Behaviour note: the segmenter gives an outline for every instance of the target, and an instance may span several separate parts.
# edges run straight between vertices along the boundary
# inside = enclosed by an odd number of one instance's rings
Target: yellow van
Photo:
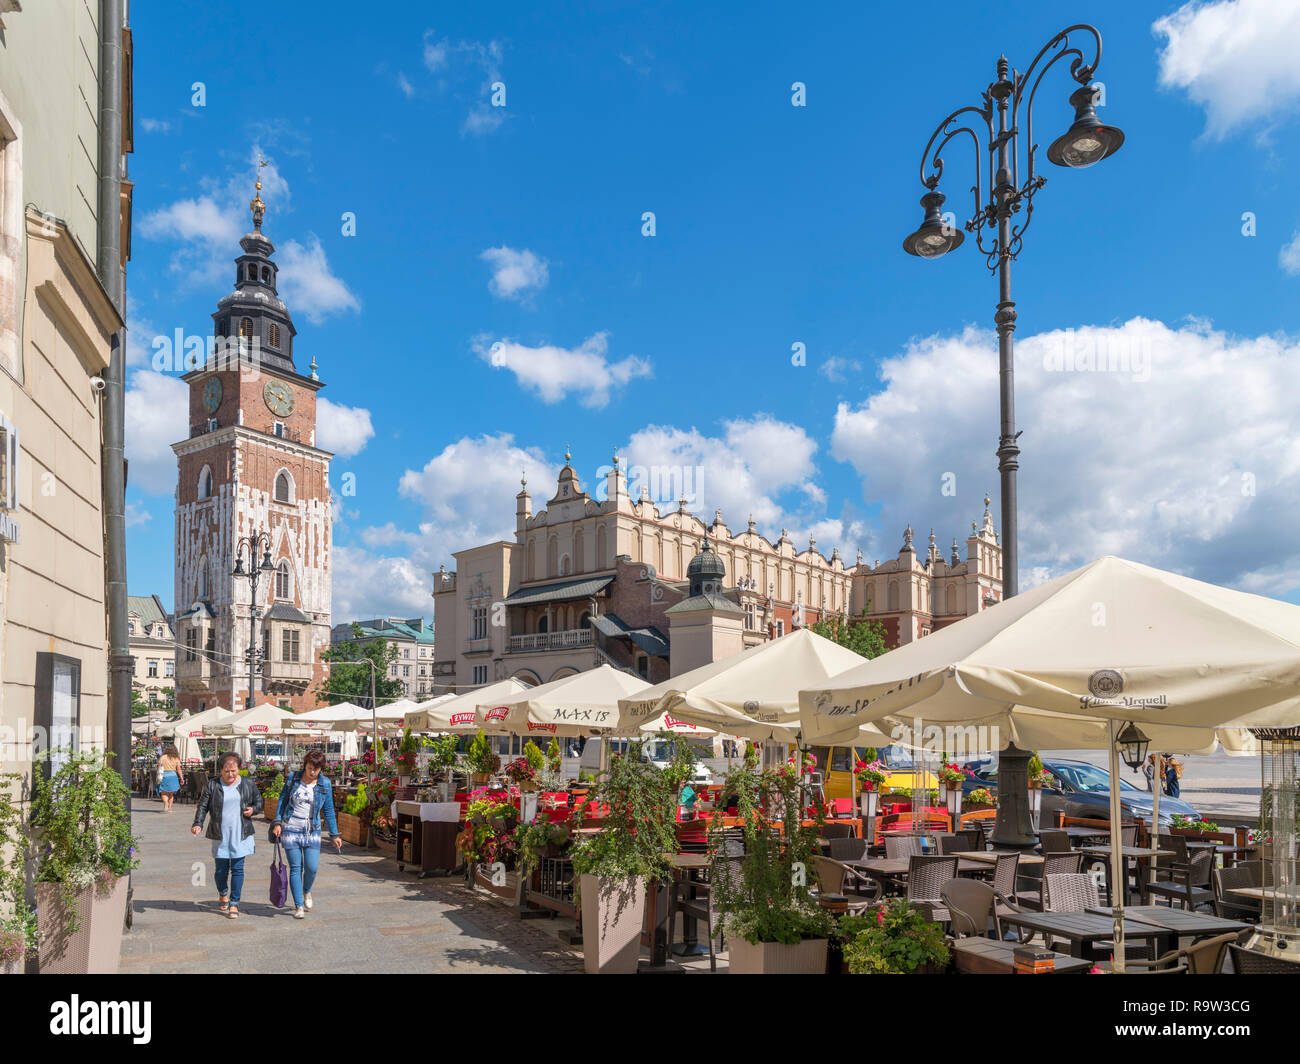
[[[817,758],[817,771],[822,773],[825,799],[829,802],[837,798],[850,799],[856,793],[853,778],[854,766],[858,760],[867,760],[865,747],[858,748],[813,746],[811,750]],[[896,791],[909,792],[915,787],[938,788],[937,778],[934,774],[916,766],[909,751],[899,746],[877,748],[876,756],[888,767],[889,779],[882,786],[882,792]]]

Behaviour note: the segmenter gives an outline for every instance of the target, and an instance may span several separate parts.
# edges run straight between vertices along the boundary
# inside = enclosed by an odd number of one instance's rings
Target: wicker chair
[[[957,937],[977,936],[987,938],[990,921],[994,923],[997,931],[997,937],[1001,939],[1001,924],[996,912],[999,896],[997,891],[987,883],[977,880],[957,878],[942,885],[940,892],[943,905],[948,911],[952,934]]]
[[[957,878],[958,856],[912,856],[910,860],[906,896],[908,903],[923,909],[936,922],[945,922],[949,915],[943,905],[941,890],[944,884]]]
[[[1071,874],[1080,872],[1083,855],[1077,852],[1069,853],[1050,853],[1045,855],[1041,868],[1042,879],[1039,879],[1037,889],[1017,890],[1013,899],[1023,908],[1035,911],[1044,911],[1043,898],[1043,888],[1046,876],[1056,874]]]
[[[1247,930],[1239,932],[1230,932],[1202,940],[1182,949],[1170,951],[1152,961],[1137,959],[1127,961],[1130,965],[1138,967],[1169,965],[1184,962],[1189,974],[1220,974],[1228,947],[1253,932]]]
[[[1216,893],[1209,887],[1216,854],[1213,849],[1196,852],[1185,865],[1174,865],[1170,867],[1171,880],[1151,883],[1145,885],[1147,894],[1168,899],[1169,905],[1178,900],[1184,909],[1191,910],[1200,905],[1214,903]]]
[[[919,837],[913,836],[903,836],[899,837],[885,837],[886,856],[890,859],[918,856],[922,855],[921,845]]]
[[[1295,962],[1253,951],[1236,944],[1228,944],[1228,952],[1232,960],[1234,974],[1297,974],[1300,970],[1300,966]]]
[[[1061,830],[1045,830],[1040,833],[1040,848],[1043,855],[1054,853],[1068,853],[1072,849],[1068,832]]]
[[[1243,920],[1258,922],[1261,917],[1262,904],[1260,900],[1231,895],[1227,891],[1237,888],[1263,886],[1260,862],[1248,862],[1212,871],[1212,885],[1215,897],[1214,903],[1216,915],[1222,918]]]
[[[829,856],[833,859],[839,861],[849,861],[860,860],[866,856],[867,844],[866,840],[852,837],[834,838],[829,840]]]
[[[1137,845],[1137,840],[1138,824],[1121,825],[1121,845],[1131,847]]]
[[[872,906],[879,900],[881,889],[879,883],[859,873],[844,863],[826,857],[818,856],[814,858],[814,875],[821,895],[831,895],[844,896],[846,883],[852,883],[857,893],[861,893],[864,886],[868,892],[868,896],[847,901],[847,913],[859,914]]]
[[[967,838],[970,843],[969,850],[976,851],[985,849],[985,839],[982,821],[976,821],[972,827],[963,828],[953,833],[957,836]]]
[[[971,839],[964,833],[959,834],[947,834],[938,836],[940,854],[945,855],[972,851],[976,848]]]
[[[1100,905],[1097,889],[1092,877],[1084,873],[1052,873],[1044,876],[1045,886],[1043,899],[1045,912],[1082,912]]]
[[[716,958],[714,950],[714,938],[719,939],[719,949],[724,949],[722,913],[716,905],[716,897],[713,886],[720,881],[738,885],[741,880],[741,858],[737,856],[728,856],[714,861],[710,873],[710,884],[678,882],[670,893],[668,920],[669,938],[667,955],[672,956],[673,932],[677,924],[676,913],[704,922],[710,961],[710,972],[716,972]],[[688,892],[695,888],[696,898],[690,898]]]
[[[836,823],[832,821],[826,821],[819,829],[819,833],[822,838],[831,839],[854,837],[854,825],[847,823]]]

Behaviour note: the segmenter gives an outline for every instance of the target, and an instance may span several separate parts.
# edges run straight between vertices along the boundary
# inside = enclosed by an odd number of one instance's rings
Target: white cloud
[[[818,446],[803,428],[760,414],[753,418],[728,421],[722,437],[710,437],[696,430],[650,424],[633,435],[626,448],[629,492],[635,500],[643,486],[661,511],[675,509],[680,495],[687,495],[687,509],[710,524],[717,509],[733,534],[744,530],[751,515],[759,530],[774,541],[784,528],[801,551],[812,534],[827,556],[837,545],[847,560],[863,537],[863,526],[850,518],[824,516],[826,494],[811,478],[816,473],[813,458]],[[791,505],[782,504],[781,496],[791,495]]]
[[[156,132],[167,133],[171,131],[171,123],[165,120],[159,120],[146,117],[139,118],[139,123],[145,132],[150,133]]]
[[[374,435],[370,411],[364,408],[334,403],[323,396],[317,400],[317,426],[316,443],[318,447],[344,457],[356,456]]]
[[[192,199],[182,199],[148,214],[141,222],[141,230],[144,236],[152,239],[165,238],[223,244],[235,247],[241,234],[241,229],[237,218],[227,205],[220,204],[209,194]]]
[[[306,246],[290,239],[281,246],[279,257],[279,290],[292,313],[301,313],[314,324],[318,324],[330,315],[347,311],[360,312],[359,300],[343,281],[332,272],[319,238],[308,233]]]
[[[1219,140],[1238,127],[1288,118],[1300,96],[1300,67],[1295,58],[1300,49],[1300,6],[1293,0],[1219,0],[1186,3],[1172,14],[1158,18],[1151,28],[1166,40],[1160,55],[1160,82],[1165,87],[1181,89],[1207,112],[1207,135]]]
[[[445,90],[450,86],[455,96],[463,98],[472,83],[478,98],[470,107],[461,126],[461,134],[484,135],[499,129],[505,118],[505,108],[491,106],[488,100],[493,90],[492,86],[502,80],[501,69],[504,47],[495,39],[488,42],[440,39],[431,28],[423,36],[422,55],[425,68],[431,73],[438,75],[440,88]]]
[[[505,246],[484,250],[479,257],[491,266],[493,274],[489,282],[489,289],[497,298],[521,301],[535,292],[545,288],[548,282],[548,262],[527,249],[518,250]]]
[[[407,558],[373,554],[363,549],[335,544],[332,551],[332,615],[335,623],[379,617],[432,617],[433,608],[431,575]]]
[[[158,331],[152,322],[137,315],[129,297],[128,304],[125,361],[125,366],[131,368],[150,365],[154,354],[152,342]]]
[[[1281,248],[1279,254],[1279,264],[1284,271],[1291,275],[1300,274],[1300,229],[1297,229],[1290,242]]]
[[[818,367],[818,371],[829,380],[839,383],[847,381],[850,373],[857,374],[862,372],[862,366],[859,361],[833,356],[823,361]]]
[[[608,361],[608,332],[598,332],[572,350],[548,344],[532,348],[509,339],[491,343],[486,336],[476,337],[472,345],[474,351],[492,366],[507,369],[514,373],[520,385],[537,393],[544,402],[552,404],[577,396],[584,407],[601,408],[608,404],[613,390],[624,387],[630,380],[653,375],[650,360],[631,355],[617,362]]]
[[[1268,565],[1290,575],[1300,570],[1300,551],[1286,532],[1300,522],[1300,417],[1291,398],[1300,387],[1300,341],[1283,337],[1237,338],[1196,322],[1176,329],[1138,317],[1118,327],[1088,327],[1024,337],[1018,341],[1016,375],[1018,426],[1023,431],[1019,478],[1021,574],[1042,580],[1111,553],[1221,584],[1247,587]],[[851,463],[863,477],[864,496],[880,501],[881,546],[890,556],[901,544],[901,530],[910,522],[924,544],[923,531],[935,526],[941,545],[956,535],[964,548],[970,521],[980,518],[984,491],[993,491],[994,524],[1001,526],[994,456],[998,421],[996,337],[970,328],[960,335],[922,337],[880,368],[885,387],[862,405],[839,404],[831,443],[833,456]],[[1273,583],[1269,592],[1285,594],[1292,585]],[[956,496],[944,494],[945,483],[955,483]]]
[[[504,122],[505,112],[503,108],[495,107],[480,101],[472,106],[461,126],[461,132],[473,135],[484,135],[494,132]]]
[[[151,514],[144,510],[136,501],[127,501],[124,513],[124,522],[127,529],[145,524],[152,519]]]
[[[414,87],[404,73],[399,72],[397,76],[398,85],[400,89],[407,98],[411,98],[415,95],[415,91]]]
[[[130,374],[124,400],[125,454],[129,464],[129,484],[149,495],[174,495],[176,484],[176,459],[170,445],[189,437],[188,411],[189,397],[188,386],[177,377],[161,374],[152,370],[139,369]]]

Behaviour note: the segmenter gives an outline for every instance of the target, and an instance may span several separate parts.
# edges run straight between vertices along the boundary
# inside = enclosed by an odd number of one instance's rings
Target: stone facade
[[[130,652],[134,659],[132,686],[134,694],[143,702],[163,704],[174,702],[176,646],[171,623],[158,596],[128,596],[128,633]]]
[[[867,615],[883,624],[888,647],[907,643],[1001,599],[1001,552],[986,503],[983,525],[973,524],[965,558],[940,556],[932,536],[926,557],[917,559],[910,528],[896,560],[846,565],[836,547],[828,558],[812,543],[800,552],[785,531],[772,543],[749,522],[745,530],[733,534],[718,511],[709,525],[684,508],[663,513],[648,499],[631,500],[617,458],[597,498],[583,491],[567,457],[547,507],[534,514],[526,482],[516,498],[516,539],[469,548],[454,555],[455,571],[434,573],[437,691],[466,689],[510,676],[540,684],[605,662],[657,681],[832,615]],[[689,596],[689,568],[706,539],[723,570],[705,611],[677,609]]]

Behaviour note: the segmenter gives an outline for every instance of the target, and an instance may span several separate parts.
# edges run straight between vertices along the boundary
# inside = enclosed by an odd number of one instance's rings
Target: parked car
[[[1110,805],[1110,778],[1107,770],[1083,761],[1042,758],[1044,767],[1052,776],[1052,783],[1044,787],[1040,820],[1043,824],[1054,823],[1053,813],[1060,811],[1067,817],[1108,818]],[[1150,823],[1153,806],[1153,795],[1120,778],[1120,805],[1123,818],[1128,821],[1138,816]],[[967,763],[964,767],[973,771],[974,775],[968,778],[963,788],[964,795],[978,787],[997,788],[997,762],[992,758]],[[1175,814],[1199,819],[1199,814],[1187,802],[1162,795],[1160,803],[1160,824],[1167,827]]]

